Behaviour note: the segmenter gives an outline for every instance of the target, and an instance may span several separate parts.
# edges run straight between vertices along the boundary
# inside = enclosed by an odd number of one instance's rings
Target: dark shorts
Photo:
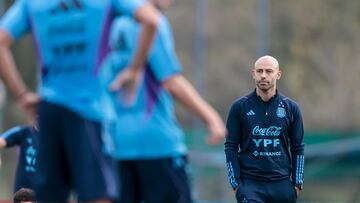
[[[289,179],[282,180],[278,181],[269,182],[256,180],[242,177],[241,182],[238,189],[236,193],[236,198],[238,203],[244,203],[242,202],[251,203],[295,203],[297,198],[296,195],[296,191],[293,185]]]
[[[28,174],[25,172],[18,172],[22,169],[18,168],[17,171],[18,169],[16,176],[14,186],[14,193],[20,189],[23,188],[34,189],[34,182],[36,179],[35,175],[34,173]]]
[[[121,179],[121,184],[120,203],[139,203],[142,201],[149,203],[192,203],[188,177],[186,172],[187,162],[184,157],[177,157],[175,158],[170,158],[146,160],[126,161],[119,161],[119,165],[118,168]]]
[[[39,106],[39,127],[40,131],[38,143],[38,177],[35,183],[35,188],[38,201],[49,202],[64,202],[68,200],[70,192],[74,191],[78,196],[79,201],[91,201],[101,199],[114,199],[117,195],[116,179],[114,168],[114,161],[103,153],[103,143],[101,137],[101,126],[99,123],[87,120],[81,117],[77,114],[61,106],[42,101]]]

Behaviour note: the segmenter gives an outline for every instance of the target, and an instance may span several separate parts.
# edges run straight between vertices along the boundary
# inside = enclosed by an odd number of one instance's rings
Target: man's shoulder
[[[241,96],[236,100],[234,101],[238,103],[242,103],[249,102],[254,96],[254,92],[252,91],[250,92],[249,92],[246,94]]]
[[[30,131],[31,127],[32,126],[24,125],[18,125],[20,126],[16,126],[9,129],[5,132],[2,134],[14,134],[21,133],[25,132]]]
[[[280,100],[292,107],[299,108],[299,106],[297,102],[291,98],[282,94],[279,94]]]
[[[118,33],[120,32],[127,33],[132,35],[136,32],[139,32],[140,26],[141,26],[135,19],[128,16],[122,16],[115,18],[115,19],[112,24],[112,32]],[[169,21],[166,16],[162,15],[161,14],[158,30],[158,35],[162,38],[166,37],[170,37],[172,34],[172,30],[171,25]]]
[[[32,135],[36,133],[35,129],[32,126],[28,125],[22,125],[17,127],[19,127],[19,133],[23,134],[24,139],[26,137],[32,137]]]
[[[33,129],[31,126],[27,125],[24,125],[20,126],[16,126],[8,130],[0,135],[0,137],[4,138],[5,139],[7,144],[6,145],[7,148],[10,147],[17,145],[22,145],[23,142],[24,144],[26,140],[30,139],[30,142],[32,142],[32,136],[34,133]]]
[[[247,94],[239,97],[235,100],[233,101],[232,106],[240,108],[242,105],[248,102],[250,102],[251,99],[253,95],[253,93],[251,92]]]
[[[113,27],[115,27],[119,29],[122,29],[131,27],[135,27],[139,26],[139,23],[133,18],[126,16],[120,16],[122,17],[117,17],[113,22]]]

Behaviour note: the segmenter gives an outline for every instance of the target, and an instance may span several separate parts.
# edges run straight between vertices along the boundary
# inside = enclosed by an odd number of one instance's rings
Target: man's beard
[[[271,84],[269,83],[265,85],[261,85],[260,82],[257,84],[258,89],[264,92],[268,92],[273,86],[274,88],[274,84]]]

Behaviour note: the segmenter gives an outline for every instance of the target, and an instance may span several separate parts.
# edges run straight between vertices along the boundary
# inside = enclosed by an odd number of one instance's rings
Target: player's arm
[[[16,126],[18,127],[14,127],[6,131],[0,135],[0,149],[5,148],[11,147],[20,144],[24,136],[28,130],[28,128],[24,126]]]
[[[134,14],[135,19],[141,24],[141,31],[139,35],[138,42],[139,40],[138,46],[136,49],[135,54],[127,68],[123,71],[117,75],[117,76],[110,86],[110,89],[114,91],[122,87],[127,88],[130,92],[134,92],[138,83],[140,79],[140,73],[143,68],[153,41],[155,36],[160,16],[159,12],[148,2],[137,8]]]
[[[22,95],[26,92],[27,92],[27,89],[24,83],[17,70],[12,53],[9,47],[13,44],[13,40],[9,33],[4,30],[0,28],[0,74],[3,81],[8,88],[10,92],[16,99],[20,99]]]
[[[11,94],[15,99],[20,108],[26,112],[31,123],[35,120],[36,110],[36,106],[40,99],[37,95],[28,91],[25,85],[23,80],[20,75],[15,64],[13,55],[9,47],[14,43],[12,37],[4,30],[0,28],[0,76],[6,87],[7,87]]]
[[[4,149],[5,148],[7,144],[5,139],[2,137],[0,137],[0,150]],[[1,153],[0,156],[0,169],[2,165]]]
[[[35,94],[28,91],[24,82],[19,73],[15,63],[13,55],[10,48],[16,38],[21,36],[29,27],[25,11],[24,10],[24,1],[16,1],[10,9],[6,13],[1,19],[0,26],[0,76],[6,86],[20,107],[26,112],[29,117],[29,119],[34,120],[35,117],[36,105],[39,101],[39,97]]]
[[[6,144],[6,140],[2,137],[0,137],[0,149],[1,149],[5,148],[7,143]]]
[[[289,135],[290,137],[290,148],[292,156],[292,180],[298,192],[302,189],[303,185],[304,175],[304,132],[303,121],[301,113],[299,107],[296,105],[294,105],[293,108],[292,122]]]
[[[240,143],[241,129],[241,119],[240,115],[241,110],[240,106],[238,102],[236,102],[232,104],[232,105],[229,112],[226,125],[227,130],[227,134],[225,144],[225,151],[228,174],[228,177],[230,184],[235,191],[239,186],[240,182],[240,167],[238,154],[239,150]]]
[[[217,144],[224,139],[226,131],[225,127],[222,120],[216,111],[202,98],[188,81],[187,79],[180,74],[176,74],[163,82],[163,87],[177,100],[187,107],[187,109],[195,114],[205,123],[207,127],[209,132],[208,143],[211,144]]]
[[[156,33],[157,27],[160,20],[160,15],[158,11],[149,3],[147,2],[141,7],[136,11],[135,16],[136,20],[142,24],[142,29],[140,33],[138,46],[137,48],[131,64],[130,63],[130,67],[133,67],[135,70],[143,68],[146,60],[147,60],[147,56],[151,46]]]

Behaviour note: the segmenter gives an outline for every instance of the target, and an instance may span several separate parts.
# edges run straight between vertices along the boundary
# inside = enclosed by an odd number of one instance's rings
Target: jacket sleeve
[[[228,177],[230,184],[234,190],[238,187],[240,180],[240,166],[238,154],[240,149],[239,146],[240,146],[241,126],[241,122],[240,111],[241,111],[239,103],[235,102],[231,107],[228,116],[226,125],[228,133],[226,137],[225,146],[226,163],[227,165]]]
[[[290,130],[290,149],[292,157],[292,180],[295,186],[296,186],[301,189],[302,189],[303,185],[304,175],[304,132],[303,121],[301,113],[299,107],[296,105],[293,107],[292,122]]]

